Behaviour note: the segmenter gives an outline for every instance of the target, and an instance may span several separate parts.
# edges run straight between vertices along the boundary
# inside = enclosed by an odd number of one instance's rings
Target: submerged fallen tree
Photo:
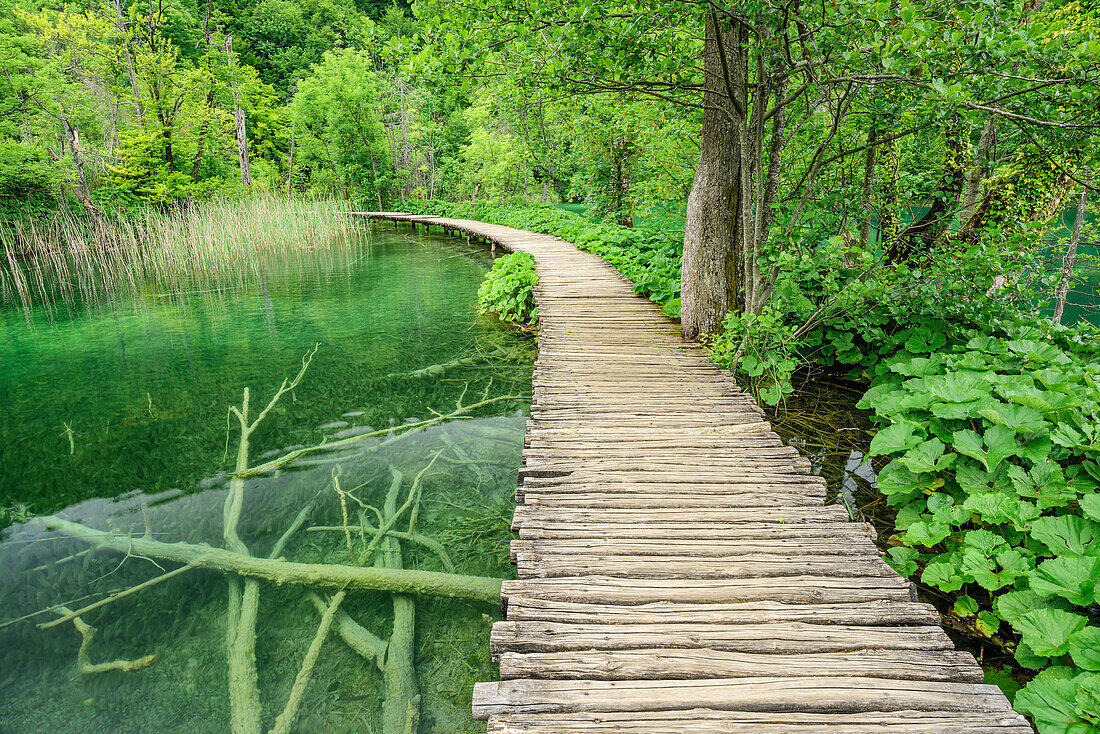
[[[297,377],[284,380],[267,405],[251,419],[248,387],[241,404],[228,410],[239,422],[240,440],[223,508],[222,534],[225,548],[201,543],[155,541],[147,523],[144,535],[101,530],[58,517],[40,518],[48,529],[84,543],[90,551],[106,550],[159,563],[182,564],[73,612],[65,607],[54,607],[60,618],[38,626],[44,629],[72,620],[84,639],[77,662],[80,672],[135,671],[153,664],[154,656],[101,664],[90,664],[88,650],[95,631],[80,616],[169,580],[191,569],[207,569],[225,574],[228,585],[225,638],[231,730],[236,734],[259,734],[263,731],[256,662],[256,632],[262,583],[302,586],[322,616],[299,668],[285,706],[274,722],[271,734],[284,734],[293,728],[325,640],[332,631],[362,657],[375,663],[383,675],[383,734],[415,733],[420,715],[420,698],[414,665],[415,597],[446,597],[498,605],[502,579],[403,568],[400,540],[410,541],[435,553],[449,572],[454,566],[441,543],[415,531],[422,497],[421,479],[443,452],[437,452],[413,480],[400,507],[397,502],[403,486],[403,473],[390,465],[391,481],[381,508],[371,506],[340,486],[338,468],[332,472],[332,487],[339,499],[343,523],[338,526],[317,526],[309,530],[342,530],[352,564],[292,562],[281,555],[291,539],[303,526],[314,508],[316,497],[303,505],[266,557],[254,556],[238,532],[245,505],[246,478],[283,468],[302,455],[353,446],[374,433],[290,452],[256,467],[249,467],[250,437],[284,394],[294,389],[304,377],[317,347],[304,356]],[[341,606],[352,589],[390,593],[394,614],[390,639],[382,640],[353,619]],[[520,396],[488,397],[488,386],[478,402],[465,406],[460,395],[453,412],[403,426],[376,444],[359,444],[363,454],[387,446],[428,427],[467,416],[472,410]],[[358,525],[349,525],[347,503],[349,498],[360,505]],[[378,520],[376,528],[367,522],[368,511]],[[321,597],[321,589],[335,589],[332,597]],[[352,533],[358,536],[360,551],[353,549]],[[459,460],[470,460],[464,452]]]
[[[171,543],[101,531],[55,517],[44,518],[46,527],[87,543],[96,548],[104,548],[124,553],[266,580],[280,585],[289,584],[322,588],[367,589],[393,593],[457,598],[494,604],[499,603],[502,579],[412,569],[305,563],[251,556],[203,544]]]

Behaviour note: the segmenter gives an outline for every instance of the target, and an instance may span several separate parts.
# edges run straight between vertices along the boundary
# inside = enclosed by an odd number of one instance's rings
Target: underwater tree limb
[[[129,550],[149,557],[261,579],[280,584],[292,584],[315,587],[369,589],[398,593],[459,598],[495,605],[499,604],[502,579],[416,570],[349,566],[333,564],[314,564],[253,557],[202,544],[170,543],[109,533],[55,517],[44,517],[47,529],[58,531],[93,546],[125,553]]]
[[[372,633],[357,622],[348,614],[341,609],[336,612],[335,624],[336,632],[351,649],[368,661],[374,661],[381,670],[387,648],[387,643]],[[328,605],[316,592],[310,591],[308,596],[320,613],[324,613]]]
[[[520,395],[508,395],[485,399],[467,406],[460,405],[450,413],[421,421],[358,435],[295,450],[259,465],[246,469],[234,471],[231,476],[243,479],[272,472],[284,467],[300,457],[321,451],[328,451],[349,447],[367,439],[393,434],[383,441],[363,450],[368,451],[378,450],[421,430],[444,421],[463,417],[474,410],[488,405],[510,400],[522,400],[528,397]]]
[[[451,574],[455,568],[453,562],[442,543],[429,536],[418,533],[409,533],[392,529],[385,532],[387,535],[423,546],[434,552],[440,559],[446,571]],[[342,526],[314,526],[307,528],[307,532],[321,532],[325,531],[342,532],[346,529]],[[374,534],[380,532],[377,528],[363,522],[361,527],[365,532]]]
[[[395,593],[392,597],[394,620],[383,668],[383,681],[382,734],[406,734],[417,731],[420,714],[420,697],[414,662],[415,620],[415,602],[411,596]],[[401,508],[397,508],[397,499],[402,483],[401,473],[392,468],[393,480],[384,502],[383,513],[387,525],[392,525],[412,502],[417,502],[420,496],[419,481],[430,464],[418,474],[409,490],[407,499]],[[391,569],[401,569],[403,565],[399,541],[395,537],[378,535],[383,539],[375,566]],[[409,531],[413,532],[414,524],[410,523]]]
[[[48,629],[59,625],[81,615],[148,588],[181,574],[195,567],[189,564],[177,568],[138,584],[99,600],[76,611],[65,612],[63,616],[53,621],[37,625],[38,629]]]
[[[58,612],[65,615],[64,619],[71,619],[75,627],[82,637],[82,642],[77,654],[77,669],[82,674],[87,675],[113,671],[130,672],[143,669],[152,665],[155,660],[156,655],[147,655],[134,660],[121,659],[103,663],[92,663],[90,659],[90,648],[98,629],[86,623],[66,607],[59,607]]]
[[[314,667],[319,656],[322,645],[327,638],[337,612],[347,593],[345,590],[340,590],[334,596],[325,610],[315,635],[310,644],[294,682],[284,710],[277,718],[271,734],[287,734],[297,718],[303,696],[311,679]]]

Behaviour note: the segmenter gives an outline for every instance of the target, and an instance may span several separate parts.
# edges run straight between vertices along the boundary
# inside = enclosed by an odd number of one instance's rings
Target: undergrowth
[[[478,291],[478,312],[495,314],[505,321],[514,322],[522,326],[533,327],[537,321],[537,310],[534,299],[533,287],[537,284],[536,263],[532,255],[522,252],[516,252],[497,258]]]

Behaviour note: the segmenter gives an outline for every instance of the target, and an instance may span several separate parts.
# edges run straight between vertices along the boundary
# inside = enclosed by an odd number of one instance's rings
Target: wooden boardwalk
[[[954,650],[933,607],[913,600],[910,584],[881,561],[871,526],[849,522],[845,509],[824,504],[826,486],[794,448],[784,446],[758,407],[698,346],[681,340],[677,327],[604,261],[553,237],[478,222],[389,213],[371,213],[372,218],[436,225],[531,254],[538,260],[539,353],[534,374],[534,393],[514,522],[513,556],[519,579],[503,583],[504,620],[493,625],[491,647],[502,680],[475,686],[472,709],[493,734],[798,732],[965,734],[1033,731],[995,686],[983,684],[983,673],[970,654]]]

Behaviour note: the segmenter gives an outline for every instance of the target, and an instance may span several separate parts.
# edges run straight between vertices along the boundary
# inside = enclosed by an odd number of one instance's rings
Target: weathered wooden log
[[[43,519],[48,529],[57,531],[97,548],[106,548],[121,552],[261,579],[280,584],[294,584],[313,587],[370,589],[395,593],[450,597],[482,602],[496,606],[500,600],[501,579],[417,570],[359,567],[333,564],[313,564],[248,556],[202,544],[166,543],[140,537],[129,537],[102,531],[56,517],[47,517]]]

